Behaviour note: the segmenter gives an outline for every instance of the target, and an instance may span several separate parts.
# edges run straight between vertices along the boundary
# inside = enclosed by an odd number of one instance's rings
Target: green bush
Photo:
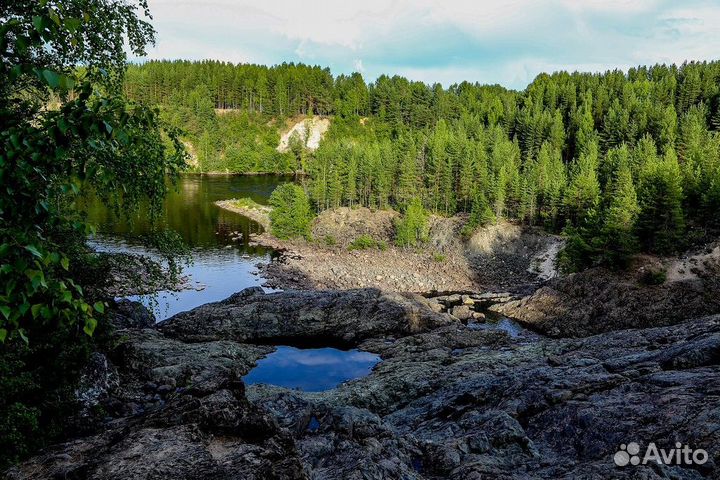
[[[415,197],[409,204],[402,218],[396,222],[396,245],[404,247],[416,246],[427,241],[428,237],[428,216],[424,209],[420,200]]]
[[[324,238],[324,242],[326,246],[335,246],[337,243],[336,238],[331,235],[326,235]]]
[[[348,247],[348,250],[364,250],[378,247],[377,246],[377,243],[370,235],[364,234],[352,241]]]
[[[18,338],[10,339],[0,346],[0,441],[0,471],[53,442],[71,435],[69,420],[78,410],[75,391],[81,370],[87,361],[93,349],[94,341],[79,328],[49,325],[28,330],[32,338],[28,344]],[[95,333],[96,341],[98,336],[105,337],[101,323]]]
[[[657,270],[655,269],[647,269],[642,275],[640,280],[643,284],[651,286],[658,285],[662,285],[667,279],[667,274],[666,270],[662,269]]]
[[[272,193],[269,202],[273,209],[270,213],[271,227],[272,234],[280,239],[303,238],[310,239],[311,234],[310,230],[312,221],[314,216],[310,206],[309,200],[305,192],[300,186],[290,183],[279,185]]]

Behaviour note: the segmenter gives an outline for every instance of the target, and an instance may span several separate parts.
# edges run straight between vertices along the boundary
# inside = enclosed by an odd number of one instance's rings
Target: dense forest
[[[596,262],[617,263],[634,251],[669,253],[704,236],[720,223],[720,62],[645,67],[599,74],[561,72],[539,75],[523,92],[465,82],[446,88],[383,75],[368,85],[358,73],[333,77],[328,69],[291,63],[272,67],[212,62],[173,61],[130,66],[124,91],[132,98],[162,105],[173,124],[192,133],[199,149],[233,172],[305,170],[311,176],[307,190],[317,210],[339,206],[402,207],[418,195],[426,208],[444,215],[469,212],[471,227],[502,217],[570,234],[571,267],[578,268]],[[278,155],[274,148],[283,117],[307,115],[333,115],[333,125],[318,151]],[[216,116],[213,108],[237,111]]]

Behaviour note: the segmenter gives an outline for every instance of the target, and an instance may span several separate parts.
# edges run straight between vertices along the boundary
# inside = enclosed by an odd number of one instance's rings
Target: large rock
[[[385,292],[375,289],[361,289],[345,291],[314,291],[310,292],[290,291],[266,294],[258,288],[242,291],[221,302],[207,304],[187,312],[180,313],[158,325],[163,335],[189,342],[199,342],[215,340],[231,340],[247,343],[306,345],[342,345],[353,346],[368,338],[383,336],[400,336],[428,330],[453,323],[452,317],[435,311],[428,300],[418,295]]]
[[[274,419],[245,400],[241,383],[228,382],[209,394],[187,393],[171,398],[163,409],[140,417],[120,419],[106,426],[106,430],[96,435],[58,445],[8,472],[7,479],[35,479],[80,478],[96,480],[159,479],[175,478],[188,480],[221,479],[297,479],[305,476],[291,437],[278,427]]]
[[[96,407],[106,418],[88,418],[87,408],[81,414],[84,427],[77,430],[87,436],[55,446],[6,473],[9,479],[49,479],[62,478],[105,479],[227,479],[306,478],[291,436],[277,425],[275,418],[246,400],[243,383],[239,380],[263,355],[272,351],[272,347],[241,344],[226,340],[189,344],[167,337],[154,329],[145,328],[143,309],[125,302],[110,318],[121,321],[106,356],[96,352],[77,393],[82,402]]]
[[[720,276],[715,275],[689,280],[669,281],[661,285],[649,286],[629,275],[616,273],[600,268],[595,268],[563,278],[553,280],[529,296],[522,299],[491,307],[490,309],[518,320],[535,329],[552,336],[575,337],[628,328],[640,328],[674,324],[689,319],[720,312]]]

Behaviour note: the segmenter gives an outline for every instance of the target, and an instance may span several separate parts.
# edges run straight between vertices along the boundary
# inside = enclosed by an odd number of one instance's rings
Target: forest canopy
[[[164,106],[164,112],[179,127],[188,129],[219,165],[230,171],[292,171],[298,163],[271,149],[282,119],[298,115],[332,115],[332,127],[316,153],[302,152],[310,179],[307,189],[316,210],[340,206],[405,207],[413,198],[420,198],[425,208],[442,215],[470,212],[473,225],[504,218],[572,235],[568,267],[579,268],[596,263],[618,263],[635,251],[669,253],[719,227],[720,219],[720,62],[632,68],[626,72],[540,74],[523,92],[466,82],[446,88],[384,75],[367,84],[360,74],[332,76],[330,69],[290,63],[271,67],[208,61],[155,61],[129,67],[124,89],[129,97]],[[223,128],[231,122],[242,123],[244,128]]]

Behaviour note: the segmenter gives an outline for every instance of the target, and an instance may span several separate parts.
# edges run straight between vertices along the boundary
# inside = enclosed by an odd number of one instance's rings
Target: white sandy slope
[[[330,120],[327,118],[315,117],[306,118],[297,122],[286,132],[282,134],[277,150],[280,152],[288,152],[290,140],[293,135],[298,135],[304,142],[307,149],[313,151],[318,148],[322,139],[330,126]]]

